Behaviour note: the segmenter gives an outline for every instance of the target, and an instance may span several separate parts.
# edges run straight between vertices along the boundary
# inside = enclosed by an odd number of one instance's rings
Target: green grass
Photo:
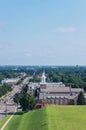
[[[6,130],[86,130],[86,106],[47,106],[49,107],[45,107],[39,110],[35,110],[31,112],[20,114],[18,113],[14,116],[5,129]]]
[[[7,120],[8,120],[11,115],[8,115],[0,121],[0,129],[4,124]]]

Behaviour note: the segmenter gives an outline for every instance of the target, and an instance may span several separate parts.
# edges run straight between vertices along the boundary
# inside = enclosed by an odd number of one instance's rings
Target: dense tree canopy
[[[47,77],[47,82],[62,82],[67,86],[71,85],[71,87],[76,88],[74,87],[80,88],[84,88],[85,92],[86,90],[86,67],[72,66],[58,66],[60,67],[51,68],[53,67],[38,68],[34,68],[35,76],[33,74],[33,79],[29,80],[32,82],[40,82],[40,78],[38,78],[38,74],[40,76],[42,73],[45,68],[45,72]]]
[[[85,100],[83,92],[80,92],[80,94],[78,96],[77,104],[80,105],[85,105]]]
[[[21,72],[25,72],[28,76],[33,76],[33,79],[30,79],[31,82],[40,82],[40,76],[45,68],[45,72],[47,77],[47,81],[50,82],[58,82],[60,81],[67,85],[69,85],[69,84],[73,87],[77,87],[84,88],[85,91],[86,89],[86,67],[72,66],[67,66],[51,67],[47,66],[45,67],[41,67],[35,66],[31,68],[31,66],[27,67],[29,66],[19,66],[17,70],[16,67],[12,66],[13,67],[4,67],[0,68],[0,81],[5,78],[9,78],[16,77],[19,75],[20,75]]]
[[[34,109],[36,101],[35,102],[35,98],[27,93],[25,94],[23,94],[20,99],[20,101],[19,101],[23,111],[26,111]]]
[[[5,83],[5,85],[4,83],[1,87],[0,85],[0,97],[4,95],[8,92],[12,90],[11,86]]]
[[[14,101],[17,105],[17,109],[18,108],[18,104],[20,104],[23,111],[26,111],[34,109],[36,101],[34,96],[31,95],[27,93],[28,87],[28,85],[27,85],[23,87],[20,93],[16,93],[14,96]]]

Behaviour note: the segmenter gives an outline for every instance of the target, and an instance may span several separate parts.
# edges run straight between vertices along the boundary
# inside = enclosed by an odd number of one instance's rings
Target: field
[[[35,110],[31,112],[23,113],[18,113],[14,116],[5,129],[6,130],[86,130],[86,107],[84,106],[47,106],[49,107],[45,107],[39,110]]]
[[[0,121],[0,128],[3,126],[6,121],[10,118],[11,114],[8,115],[4,118],[2,119],[4,120]]]

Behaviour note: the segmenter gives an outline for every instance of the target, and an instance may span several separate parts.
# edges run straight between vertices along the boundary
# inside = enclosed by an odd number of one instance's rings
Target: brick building
[[[37,93],[39,93],[39,97],[37,99],[40,101],[38,102],[45,103],[43,102],[50,104],[64,105],[71,104],[77,104],[77,100],[78,96],[81,91],[85,91],[84,90],[80,88],[76,88],[66,87],[65,84],[64,84],[61,82],[56,83],[52,82],[48,83],[46,82],[46,78],[45,73],[43,73],[41,78],[41,82],[39,83],[29,83],[28,88],[28,93],[32,95],[33,95],[35,90],[37,89],[35,88],[40,88],[40,91]]]
[[[49,104],[65,105],[68,104],[77,104],[77,100],[78,96],[81,91],[85,91],[84,90],[80,88],[76,88],[66,87],[62,82],[56,83],[47,83],[46,81],[46,77],[44,72],[41,78],[40,87],[40,93],[39,100],[42,102],[47,102]]]

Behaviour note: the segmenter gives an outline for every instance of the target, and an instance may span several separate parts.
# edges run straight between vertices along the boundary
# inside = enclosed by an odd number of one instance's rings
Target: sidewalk
[[[15,111],[5,123],[0,130],[4,130],[4,129],[13,117],[17,110],[16,108]]]

